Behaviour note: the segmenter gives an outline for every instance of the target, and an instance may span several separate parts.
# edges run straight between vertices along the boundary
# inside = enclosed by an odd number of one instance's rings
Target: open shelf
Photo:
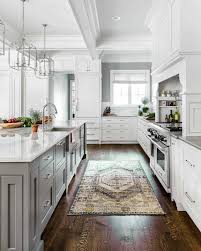
[[[182,101],[182,100],[175,97],[162,97],[161,96],[157,97],[157,100],[160,101]]]

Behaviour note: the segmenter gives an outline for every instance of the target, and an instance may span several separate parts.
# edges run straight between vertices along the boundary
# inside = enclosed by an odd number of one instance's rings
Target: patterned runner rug
[[[151,187],[144,171],[139,161],[132,160],[126,161],[104,161],[89,161],[86,171],[83,177],[74,201],[68,214],[69,215],[142,215],[163,215],[165,214],[158,201]]]

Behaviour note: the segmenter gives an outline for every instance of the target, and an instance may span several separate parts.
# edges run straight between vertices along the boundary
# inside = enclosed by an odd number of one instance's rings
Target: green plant
[[[31,127],[32,121],[33,120],[29,117],[20,117],[18,118],[17,119],[17,120],[24,123],[24,127]]]
[[[149,111],[149,107],[144,106],[143,108],[142,106],[142,111],[143,113],[147,113]]]
[[[38,110],[30,109],[29,113],[30,115],[32,124],[34,124],[34,125],[38,123],[36,122],[39,122],[41,118],[41,112]]]

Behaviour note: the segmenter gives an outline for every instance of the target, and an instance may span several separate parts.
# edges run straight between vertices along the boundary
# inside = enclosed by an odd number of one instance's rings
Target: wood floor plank
[[[45,251],[201,251],[201,234],[189,217],[185,212],[177,212],[175,204],[171,202],[170,196],[166,193],[150,169],[149,164],[149,160],[139,145],[90,145],[88,148],[88,159],[93,160],[140,160],[150,183],[161,205],[166,213],[166,216],[67,216],[67,212],[71,205],[75,196],[82,176],[86,167],[87,161],[83,161],[76,176],[72,182],[69,189],[69,193],[62,197],[54,214],[44,232],[43,237],[45,245]]]

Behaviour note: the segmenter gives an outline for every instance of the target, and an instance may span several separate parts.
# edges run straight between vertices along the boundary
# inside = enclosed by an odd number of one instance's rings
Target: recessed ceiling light
[[[120,19],[120,16],[114,16],[113,15],[112,20],[116,21],[120,21],[121,17]]]

